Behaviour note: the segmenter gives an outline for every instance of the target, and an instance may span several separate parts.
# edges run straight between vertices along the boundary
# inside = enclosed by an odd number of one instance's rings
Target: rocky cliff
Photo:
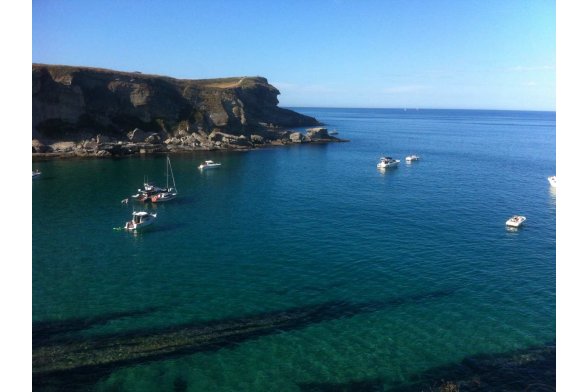
[[[86,141],[92,143],[124,141],[156,145],[201,147],[207,149],[233,145],[247,147],[279,140],[289,140],[290,133],[285,129],[320,124],[316,119],[277,106],[280,92],[263,77],[243,77],[197,80],[186,80],[134,72],[122,72],[103,69],[54,65],[32,64],[32,123],[33,153],[37,144],[40,153],[44,145],[65,141],[77,143]]]

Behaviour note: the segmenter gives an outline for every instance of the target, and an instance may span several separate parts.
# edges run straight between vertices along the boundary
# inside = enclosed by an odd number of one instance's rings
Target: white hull
[[[126,222],[125,226],[125,230],[132,231],[141,231],[150,226],[154,223],[157,216],[157,214],[153,214],[142,212],[133,213],[133,220]]]
[[[142,223],[138,224],[134,224],[128,225],[124,228],[127,230],[132,231],[139,231],[143,230],[148,227],[154,223],[154,220],[149,220],[151,221],[146,221]]]
[[[204,170],[217,168],[221,166],[221,163],[215,163],[212,161],[204,161],[206,162],[202,164],[197,167],[201,170]]]
[[[550,184],[552,187],[556,188],[557,184],[556,183],[556,176],[551,176],[553,177],[548,177],[548,180]]]
[[[407,156],[405,159],[407,163],[410,163],[414,161],[418,161],[420,158],[418,156],[414,155],[410,156]]]
[[[399,161],[397,160],[389,162],[386,163],[382,162],[381,162],[377,164],[377,168],[382,169],[390,168],[398,166]]]
[[[511,227],[515,227],[515,228],[519,227],[526,221],[526,217],[522,216],[513,216],[513,217],[506,221],[506,226]]]

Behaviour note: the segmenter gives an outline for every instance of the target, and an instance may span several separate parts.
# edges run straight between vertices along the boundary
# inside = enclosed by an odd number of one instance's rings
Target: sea
[[[32,268],[33,388],[40,391],[387,391],[436,390],[451,381],[465,391],[475,383],[502,390],[555,390],[555,354],[542,348],[556,347],[556,191],[546,178],[556,174],[556,112],[402,109],[292,108],[317,119],[348,142],[292,145],[237,152],[210,151],[169,155],[179,198],[164,204],[120,203],[139,189],[145,179],[166,185],[166,155],[151,155],[112,159],[73,159],[32,162],[43,174],[32,183]],[[135,210],[157,212],[156,224],[140,234],[120,230]],[[397,167],[382,171],[375,168],[382,155],[401,160]],[[504,222],[515,214],[528,218],[519,229],[508,229]],[[218,169],[201,171],[196,167],[207,158],[223,164]],[[407,164],[405,156],[417,154],[421,160]]]

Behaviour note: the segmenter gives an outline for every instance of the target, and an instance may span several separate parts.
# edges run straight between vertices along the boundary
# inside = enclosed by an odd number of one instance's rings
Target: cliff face
[[[46,139],[54,141],[87,139],[100,134],[115,138],[127,138],[127,133],[137,128],[147,132],[157,133],[161,139],[195,133],[209,135],[214,132],[249,137],[255,133],[269,137],[283,128],[318,125],[316,119],[277,106],[279,91],[261,77],[251,77],[196,80],[183,80],[160,76],[92,68],[32,64],[32,93],[33,139]]]

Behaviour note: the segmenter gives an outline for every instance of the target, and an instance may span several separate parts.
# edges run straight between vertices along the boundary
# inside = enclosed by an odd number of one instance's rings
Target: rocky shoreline
[[[225,150],[248,150],[265,147],[305,143],[319,143],[344,141],[330,135],[327,129],[315,118],[278,106],[279,91],[261,76],[211,79],[177,79],[165,76],[79,66],[32,64],[32,147],[33,159],[42,159],[76,157],[115,157],[141,154]],[[299,132],[304,127],[318,127]]]
[[[138,128],[128,133],[126,139],[121,140],[101,135],[84,140],[76,141],[61,141],[55,142],[32,139],[32,160],[60,159],[74,157],[103,158],[164,153],[180,153],[200,151],[246,151],[266,147],[313,143],[348,142],[349,140],[337,138],[329,134],[328,129],[324,127],[308,128],[305,133],[287,130],[273,130],[264,135],[258,134],[253,134],[248,137],[244,135],[236,135],[215,131],[209,134],[202,132],[181,132],[176,136],[164,138],[160,133],[146,132]]]

